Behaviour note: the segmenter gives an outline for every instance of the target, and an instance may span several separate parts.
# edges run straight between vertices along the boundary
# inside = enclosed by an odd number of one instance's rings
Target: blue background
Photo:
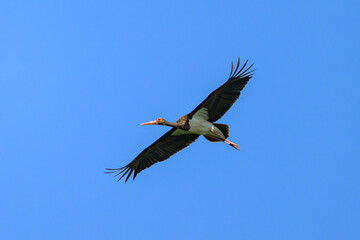
[[[271,1],[73,1],[50,3],[46,1],[2,1],[0,11],[0,161],[0,182],[1,196],[0,232],[3,239],[360,239],[360,152],[359,148],[360,130],[359,92],[360,88],[360,5],[358,1]],[[241,152],[221,143],[211,143],[202,138],[166,161],[155,165],[139,174],[136,179],[125,184],[103,173],[106,167],[123,167],[141,151],[169,129],[161,126],[142,126],[138,124],[160,117],[172,121],[189,112],[212,91],[227,80],[231,63],[238,57],[251,60],[257,70],[234,106],[219,122],[230,124],[230,140],[239,144]]]

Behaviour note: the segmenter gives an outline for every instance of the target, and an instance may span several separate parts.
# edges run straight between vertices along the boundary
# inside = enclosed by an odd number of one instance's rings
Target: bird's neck
[[[169,122],[165,121],[164,125],[172,127],[180,127],[180,124],[176,122]]]

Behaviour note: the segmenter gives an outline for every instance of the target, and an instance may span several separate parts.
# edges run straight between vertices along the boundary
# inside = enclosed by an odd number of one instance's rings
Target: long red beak
[[[157,125],[158,123],[158,121],[156,120],[152,120],[154,121],[150,121],[145,123],[139,124],[142,125]]]

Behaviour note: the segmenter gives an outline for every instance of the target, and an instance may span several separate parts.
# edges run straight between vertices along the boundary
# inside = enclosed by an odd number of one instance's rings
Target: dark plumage
[[[253,65],[251,65],[242,72],[248,62],[247,60],[240,70],[238,70],[240,62],[239,58],[236,68],[233,73],[233,62],[231,68],[231,72],[228,81],[226,82],[214,91],[201,103],[189,114],[189,118],[196,112],[203,107],[208,108],[209,116],[209,121],[214,122],[221,118],[230,108],[233,104],[239,97],[240,93],[247,83],[250,78],[252,77],[252,73],[254,70],[248,72]]]
[[[214,91],[200,104],[190,113],[179,118],[176,122],[172,123],[160,118],[141,125],[148,125],[153,124],[170,126],[173,128],[144,150],[132,161],[124,167],[115,169],[106,169],[111,173],[116,173],[115,177],[120,175],[119,180],[126,176],[125,183],[134,172],[133,179],[135,179],[136,175],[143,170],[160,161],[164,161],[177,152],[188,146],[197,139],[200,135],[204,135],[205,138],[212,142],[222,141],[231,146],[239,150],[238,146],[226,139],[229,135],[229,127],[225,124],[213,123],[222,117],[239,97],[242,90],[252,76],[253,70],[249,71],[253,64],[246,68],[248,61],[239,69],[240,59],[238,59],[238,63],[234,71],[232,62],[231,72],[228,80],[221,86]]]

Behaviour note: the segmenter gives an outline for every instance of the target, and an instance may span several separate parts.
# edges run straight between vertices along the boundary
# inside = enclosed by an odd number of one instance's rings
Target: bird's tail
[[[225,124],[215,123],[213,123],[215,126],[216,127],[222,132],[225,137],[225,139],[229,137],[229,126]],[[217,142],[225,140],[223,139],[211,136],[206,136],[205,134],[204,136],[208,141],[213,142]]]
[[[226,139],[227,138],[229,137],[229,126],[227,124],[213,123],[215,126],[216,127],[222,132]]]

